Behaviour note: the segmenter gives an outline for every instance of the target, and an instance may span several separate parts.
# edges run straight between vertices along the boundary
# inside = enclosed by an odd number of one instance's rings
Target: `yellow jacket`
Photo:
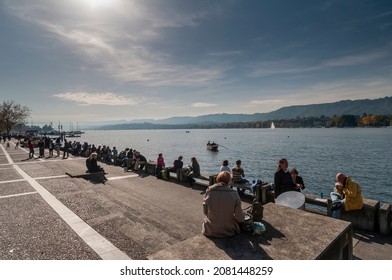
[[[357,183],[353,181],[348,177],[347,176],[344,187],[342,191],[338,191],[341,195],[344,194],[345,198],[345,204],[344,202],[345,207],[344,211],[356,210],[361,209],[363,206],[363,200],[360,187]]]

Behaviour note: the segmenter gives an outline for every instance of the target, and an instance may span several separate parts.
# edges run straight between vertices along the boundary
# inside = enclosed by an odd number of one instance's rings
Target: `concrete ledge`
[[[364,204],[361,210],[346,211],[342,211],[341,219],[352,223],[354,228],[372,231],[378,230],[377,224],[378,226],[378,215],[380,204],[380,202],[375,200],[369,199],[364,198],[363,200]]]
[[[197,235],[189,238],[148,256],[148,259],[155,260],[269,260],[273,259],[280,260],[295,260],[301,259],[305,260],[326,259],[352,259],[352,237],[353,233],[351,223],[336,219],[332,219],[324,216],[316,215],[303,211],[286,207],[272,203],[267,203],[264,209],[265,214],[262,222],[266,227],[266,231],[263,235],[241,234],[230,237],[218,238],[212,238],[206,237],[200,233]]]
[[[391,222],[389,218],[390,218],[391,212],[391,205],[387,203],[385,203],[381,206],[379,214],[379,219],[380,233],[384,235],[389,235],[391,232]]]
[[[156,169],[156,163],[152,161],[149,161],[145,163],[145,171],[149,174],[155,176],[156,174],[155,175]]]

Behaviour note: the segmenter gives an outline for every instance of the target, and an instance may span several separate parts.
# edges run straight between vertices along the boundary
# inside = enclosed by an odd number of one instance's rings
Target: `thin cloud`
[[[66,45],[74,53],[80,57],[87,67],[91,64],[92,69],[121,82],[134,82],[149,86],[173,85],[180,86],[194,86],[207,85],[223,77],[226,68],[206,61],[191,65],[175,63],[172,55],[154,47],[154,41],[163,39],[164,35],[163,28],[195,27],[199,20],[209,15],[208,11],[182,13],[169,10],[163,12],[153,5],[147,7],[142,2],[132,1],[128,2],[121,2],[121,6],[108,10],[106,14],[98,19],[84,15],[81,10],[75,13],[74,1],[68,7],[65,3],[51,2],[41,2],[41,5],[34,5],[29,2],[20,5],[10,2],[10,11],[23,20],[39,26]],[[67,20],[68,15],[73,20]]]
[[[326,61],[321,65],[334,67],[335,66],[348,66],[364,64],[370,63],[383,58],[390,56],[390,53],[386,51],[377,51],[379,52],[374,52],[361,54],[357,55],[351,55],[334,59],[331,59]]]
[[[206,103],[194,103],[193,102],[192,107],[197,108],[207,108],[214,107],[218,106],[218,104]]]
[[[212,56],[237,56],[242,54],[242,51],[240,50],[235,50],[233,51],[227,51],[215,52],[211,52],[207,53],[207,55]]]
[[[252,77],[264,77],[285,74],[298,74],[324,70],[329,68],[338,67],[345,67],[370,64],[377,61],[391,56],[391,53],[385,50],[378,49],[355,55],[350,55],[327,59],[315,62],[308,60],[302,60],[298,58],[282,60],[270,61],[259,63],[252,63],[247,66],[250,70],[249,75]]]
[[[291,100],[291,104],[301,105],[334,102],[338,100],[344,100],[349,99],[353,100],[358,99],[366,99],[370,97],[378,97],[389,96],[392,83],[389,79],[375,78],[367,78],[369,79],[356,80],[348,80],[337,82],[319,83],[296,90],[286,94],[287,100]]]
[[[76,103],[81,106],[98,105],[116,106],[131,105],[137,105],[138,101],[135,99],[129,98],[111,93],[97,93],[75,92],[69,92],[56,94],[54,96],[62,100],[67,101],[71,101]]]
[[[251,105],[261,105],[276,104],[280,104],[287,101],[283,100],[277,99],[279,100],[252,100],[248,103]]]

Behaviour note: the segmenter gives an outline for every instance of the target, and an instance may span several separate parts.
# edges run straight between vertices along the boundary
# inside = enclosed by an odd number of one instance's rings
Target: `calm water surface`
[[[279,158],[288,158],[289,168],[295,167],[303,178],[306,186],[305,193],[318,194],[322,192],[326,195],[333,189],[336,173],[341,172],[345,173],[360,184],[364,197],[376,199],[385,202],[392,203],[392,185],[391,181],[392,159],[391,141],[392,137],[392,128],[355,128],[349,129],[321,128],[303,129],[192,129],[187,134],[185,130],[146,130],[88,131],[79,138],[71,139],[101,145],[116,146],[119,151],[128,147],[139,150],[148,160],[156,160],[158,153],[162,152],[165,159],[166,165],[170,165],[180,155],[184,155],[184,165],[190,164],[190,157],[195,156],[200,164],[202,173],[211,174],[218,173],[222,160],[227,159],[232,167],[237,159],[241,159],[246,176],[249,180],[260,179],[264,181],[272,182]],[[219,152],[211,152],[206,149],[206,141],[214,141],[220,144]]]

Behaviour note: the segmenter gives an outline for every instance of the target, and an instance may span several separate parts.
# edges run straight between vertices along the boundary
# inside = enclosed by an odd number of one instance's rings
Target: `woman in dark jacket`
[[[275,198],[276,198],[281,194],[288,191],[293,191],[295,190],[295,186],[292,179],[290,172],[288,170],[288,163],[287,159],[283,158],[279,160],[279,163],[278,168],[274,175],[274,184],[275,188],[274,190],[275,194]]]
[[[89,172],[94,173],[92,172],[97,172],[104,171],[102,167],[97,164],[97,153],[93,152],[95,153],[91,153],[90,157],[89,168],[90,166]]]
[[[198,162],[197,161],[196,157],[192,157],[191,160],[192,164],[191,162],[190,172],[187,177],[188,181],[190,184],[191,186],[197,181],[193,178],[197,178],[201,176],[200,171],[200,166]]]
[[[305,188],[304,182],[301,176],[298,176],[298,172],[294,167],[291,171],[291,175],[293,182],[295,185],[295,190],[299,192]]]

